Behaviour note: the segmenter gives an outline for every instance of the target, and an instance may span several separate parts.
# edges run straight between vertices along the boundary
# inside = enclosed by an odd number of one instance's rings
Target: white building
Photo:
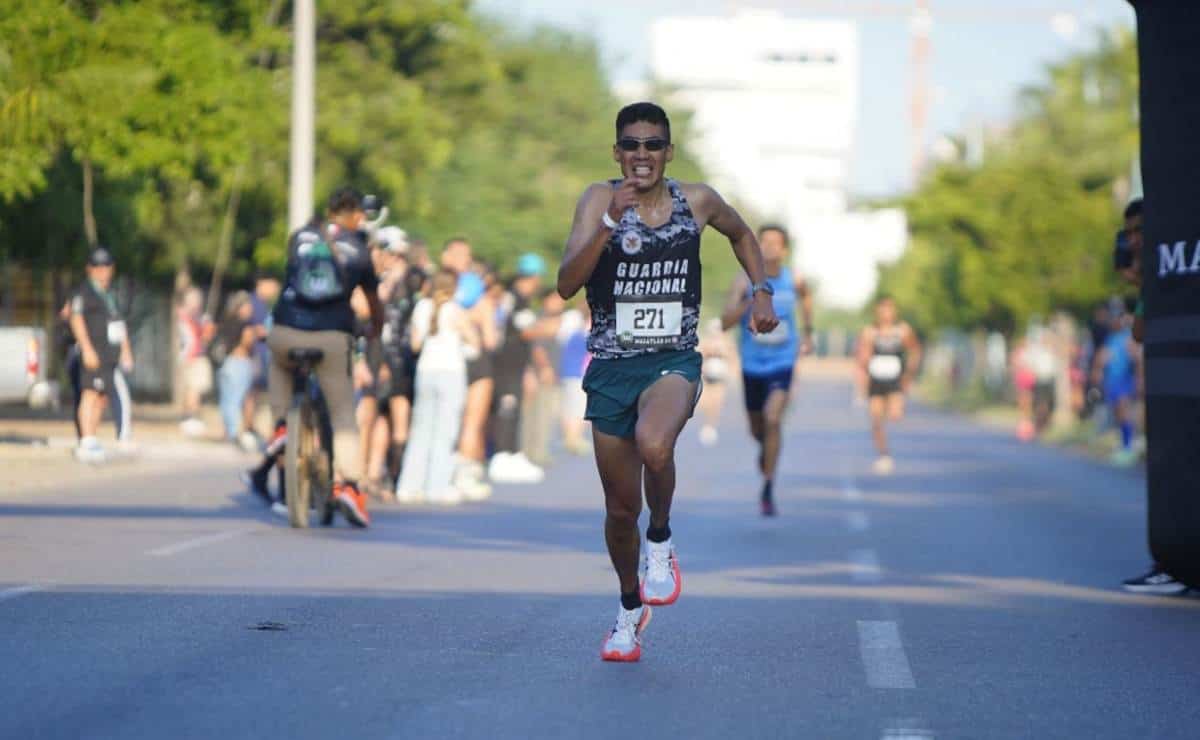
[[[820,298],[825,304],[850,307],[861,304],[873,290],[876,261],[899,256],[907,239],[903,214],[861,215],[847,211],[847,184],[858,109],[859,52],[857,28],[852,22],[792,19],[770,11],[744,11],[728,17],[682,17],[661,19],[651,26],[651,73],[656,82],[673,91],[670,104],[692,110],[696,138],[688,143],[719,189],[760,217],[785,223],[793,233],[798,266],[820,284]]]

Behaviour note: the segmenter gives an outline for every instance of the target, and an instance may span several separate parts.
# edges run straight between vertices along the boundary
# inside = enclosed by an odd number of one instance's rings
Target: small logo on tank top
[[[634,231],[628,231],[623,236],[621,240],[621,246],[624,253],[631,256],[638,254],[642,249],[643,245],[643,241],[640,235]]]

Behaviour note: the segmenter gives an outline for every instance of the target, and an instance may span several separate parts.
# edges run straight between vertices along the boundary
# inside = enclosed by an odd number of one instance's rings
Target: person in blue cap
[[[531,361],[532,344],[546,328],[540,323],[532,305],[538,293],[546,271],[546,262],[539,254],[527,253],[519,256],[514,277],[500,307],[504,319],[501,345],[494,357],[495,386],[492,413],[492,439],[495,449],[488,471],[491,481],[498,483],[538,483],[544,479],[544,470],[528,459],[520,450],[520,429],[524,374]]]

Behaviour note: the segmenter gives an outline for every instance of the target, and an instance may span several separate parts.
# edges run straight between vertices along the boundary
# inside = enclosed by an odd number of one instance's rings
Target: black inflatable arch
[[[1196,0],[1131,0],[1137,12],[1140,77],[1142,171],[1145,195],[1144,274],[1149,513],[1149,542],[1152,556],[1170,573],[1191,586],[1200,589],[1200,3]]]

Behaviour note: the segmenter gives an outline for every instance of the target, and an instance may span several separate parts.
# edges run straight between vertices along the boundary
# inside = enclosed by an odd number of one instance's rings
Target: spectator
[[[204,297],[200,289],[193,286],[185,290],[177,310],[177,321],[180,344],[178,354],[178,376],[181,392],[183,420],[180,425],[181,431],[189,437],[204,436],[207,427],[200,418],[201,403],[204,396],[213,389],[213,367],[206,353],[206,346],[216,331],[209,318],[202,313]]]
[[[239,291],[229,297],[219,329],[210,346],[210,359],[218,369],[219,406],[227,440],[238,445],[248,452],[258,451],[259,442],[246,424],[245,401],[252,388],[255,372],[254,357],[255,345],[263,336],[263,328],[254,323],[254,306],[249,292]]]
[[[128,392],[121,370],[132,371],[133,359],[127,327],[112,291],[115,262],[110,250],[98,245],[90,252],[87,269],[87,279],[69,300],[71,330],[79,349],[81,394],[77,412],[79,439],[76,455],[82,462],[97,463],[105,461],[105,453],[96,435],[107,399],[114,394],[121,394],[122,415],[128,415],[131,408]],[[128,416],[119,428],[128,429]]]
[[[539,333],[538,318],[532,307],[546,269],[544,260],[536,254],[525,254],[518,259],[517,274],[501,300],[499,310],[503,320],[503,339],[495,358],[495,390],[492,414],[493,441],[496,449],[489,466],[489,476],[495,483],[540,483],[544,478],[544,471],[532,462],[520,450],[521,415],[525,376],[531,357],[531,343]]]
[[[466,347],[478,345],[477,335],[463,308],[453,301],[457,286],[457,275],[444,271],[432,278],[432,297],[421,300],[414,309],[410,329],[412,350],[419,355],[416,370],[413,416],[409,443],[406,449],[396,498],[403,503],[416,503],[427,499],[434,503],[449,505],[460,503],[463,495],[452,485],[454,452],[459,434],[466,393]]]
[[[543,328],[536,337],[531,346],[531,393],[527,399],[522,434],[522,449],[531,462],[543,468],[551,464],[550,439],[560,415],[561,401],[561,390],[559,372],[563,353],[560,335],[563,314],[566,308],[566,302],[558,293],[556,287],[543,291],[540,323]]]
[[[1133,448],[1134,427],[1133,410],[1137,387],[1137,367],[1139,350],[1132,336],[1133,317],[1128,314],[1119,314],[1114,319],[1104,345],[1097,355],[1093,372],[1093,380],[1101,388],[1105,401],[1109,406],[1113,421],[1118,428],[1120,436],[1120,446],[1114,454],[1112,460],[1115,465],[1126,468],[1137,463],[1139,457]]]
[[[1132,316],[1128,322],[1131,340],[1138,345],[1144,340],[1144,305],[1142,296],[1143,203],[1140,198],[1129,203],[1124,214],[1124,223],[1121,235],[1125,239],[1118,241],[1116,268],[1126,282],[1137,289],[1138,299]],[[1125,590],[1132,592],[1165,595],[1182,595],[1188,591],[1188,587],[1166,571],[1156,561],[1144,575],[1124,580],[1122,585]],[[1120,247],[1123,240],[1129,253],[1122,256]]]
[[[256,428],[255,418],[260,397],[268,391],[268,373],[270,365],[270,352],[267,346],[266,337],[270,330],[271,312],[280,294],[281,283],[278,277],[269,273],[261,273],[256,276],[254,290],[251,299],[253,310],[251,321],[258,330],[259,338],[255,343],[252,355],[254,366],[254,379],[251,389],[246,398],[243,427],[255,435],[260,447],[263,441]]]
[[[705,385],[704,390],[698,405],[703,420],[699,435],[701,443],[707,447],[715,446],[719,438],[718,428],[728,381],[731,374],[731,359],[735,354],[732,350],[719,318],[708,321],[700,338],[698,349],[703,356],[702,377]]]
[[[584,435],[589,423],[585,420],[586,396],[582,383],[584,374],[590,361],[590,355],[587,350],[587,339],[590,328],[590,308],[585,300],[577,308],[568,309],[563,315],[558,339],[562,346],[559,374],[561,381],[561,421],[565,451],[577,455],[590,455],[593,449]]]
[[[458,467],[455,478],[455,484],[468,500],[482,500],[491,495],[491,486],[485,481],[485,467],[488,425],[494,390],[494,356],[499,340],[495,301],[487,293],[487,275],[481,276],[469,271],[460,276],[455,300],[465,308],[480,340],[477,348],[469,347],[467,357],[467,396],[458,450]]]

